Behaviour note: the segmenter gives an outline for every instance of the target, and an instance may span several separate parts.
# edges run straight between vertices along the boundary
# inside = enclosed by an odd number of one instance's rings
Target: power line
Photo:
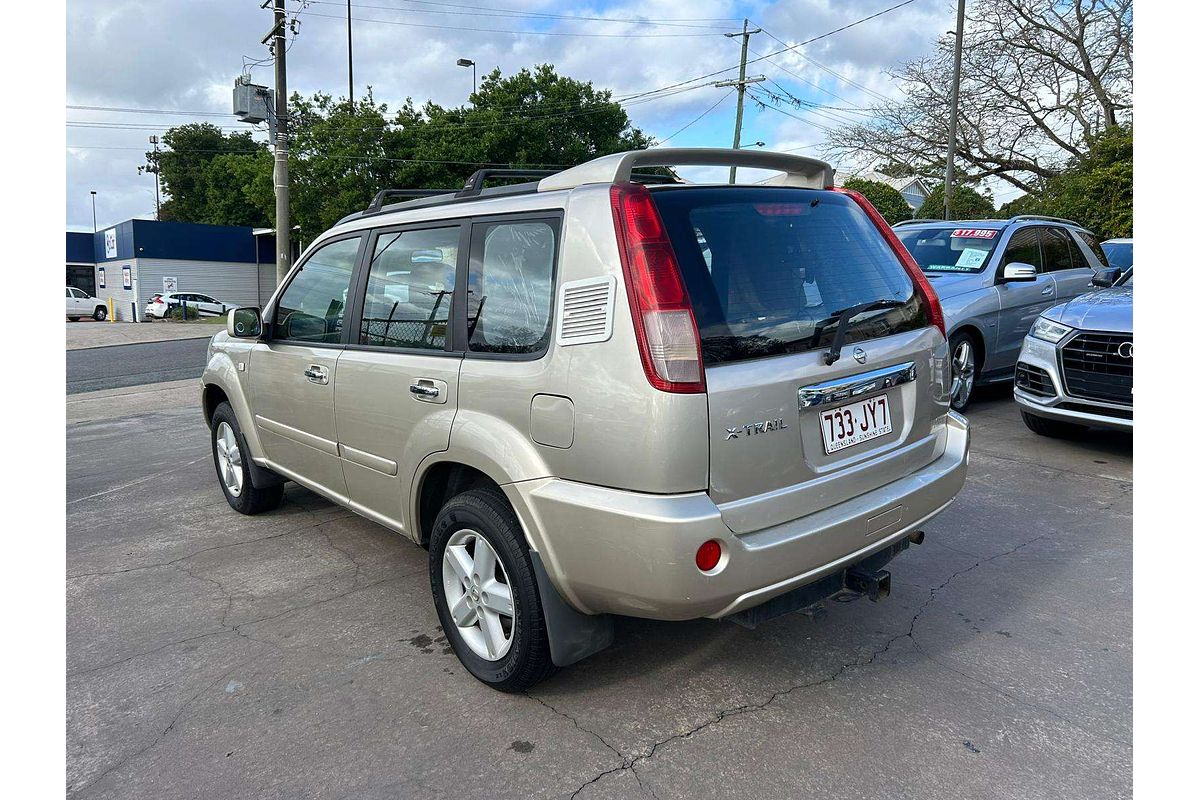
[[[360,9],[382,10],[403,13],[419,13],[464,16],[491,16],[504,18],[571,21],[589,21],[630,25],[644,25],[660,27],[676,27],[727,30],[729,26],[698,25],[694,22],[735,21],[731,18],[629,18],[560,14],[450,3],[428,2],[421,0],[400,0],[411,4],[463,10],[448,10],[413,8],[402,8],[392,5],[355,4]],[[309,4],[342,6],[340,0],[308,0]]]
[[[887,99],[885,96],[837,72],[802,52],[796,51],[792,48],[788,49],[796,53],[796,55],[812,64],[818,68],[843,82],[879,99],[886,101]],[[768,31],[764,29],[764,33],[769,37],[786,46],[787,42]],[[786,71],[785,67],[775,64]],[[796,77],[800,77],[794,73],[790,73]],[[837,98],[847,102],[844,98]],[[911,2],[915,0],[908,0]]]
[[[736,91],[732,89],[724,95],[705,111],[669,136],[656,143],[660,145],[664,144],[668,141],[686,130],[713,111],[731,95]]]
[[[484,32],[494,34],[549,36],[595,38],[666,38],[683,37],[687,38],[717,36],[723,36],[722,32],[702,33],[594,33],[571,31],[509,30],[501,29],[464,26],[377,19],[358,17],[357,22],[395,25],[405,27],[444,30]],[[297,10],[295,14],[313,17],[335,19],[341,21],[344,17],[305,10]]]

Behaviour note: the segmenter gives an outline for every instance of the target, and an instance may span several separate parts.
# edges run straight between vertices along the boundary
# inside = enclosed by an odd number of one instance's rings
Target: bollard
[[[133,322],[136,323],[138,322],[137,305],[137,301],[131,301],[131,317]]]
[[[117,321],[115,311],[115,304],[113,298],[110,296],[107,300],[108,318],[111,323],[115,323]]]

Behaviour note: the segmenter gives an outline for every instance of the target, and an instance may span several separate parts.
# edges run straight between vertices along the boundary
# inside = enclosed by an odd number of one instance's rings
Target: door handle
[[[323,366],[317,365],[311,365],[304,370],[305,377],[311,382],[325,386],[328,382],[328,371]]]
[[[1044,296],[1048,296],[1054,292],[1054,286],[1050,286],[1045,288],[1040,293]]]
[[[409,388],[411,393],[420,399],[434,399],[440,396],[440,389],[435,385],[428,383],[419,381],[419,382],[411,384]]]

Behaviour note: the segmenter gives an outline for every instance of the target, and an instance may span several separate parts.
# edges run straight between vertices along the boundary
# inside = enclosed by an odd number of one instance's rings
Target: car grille
[[[1125,358],[1118,354],[1118,350],[1125,342],[1132,346],[1132,336],[1128,334],[1118,334],[1082,332],[1069,339],[1061,348],[1061,362],[1066,392],[1071,396],[1130,405],[1132,400],[1133,364],[1132,356]]]
[[[1019,361],[1016,367],[1015,380],[1017,387],[1030,394],[1041,396],[1050,397],[1056,394],[1050,375],[1046,371]]]

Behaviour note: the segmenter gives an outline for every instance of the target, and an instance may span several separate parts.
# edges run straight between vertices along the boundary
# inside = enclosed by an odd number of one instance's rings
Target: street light
[[[97,192],[94,190],[90,191],[93,215],[93,234],[95,235],[97,231],[96,215],[96,211],[95,202]]]
[[[472,60],[465,58],[458,58],[456,64],[461,67],[471,67],[473,79],[473,94],[477,92],[476,63]]]

